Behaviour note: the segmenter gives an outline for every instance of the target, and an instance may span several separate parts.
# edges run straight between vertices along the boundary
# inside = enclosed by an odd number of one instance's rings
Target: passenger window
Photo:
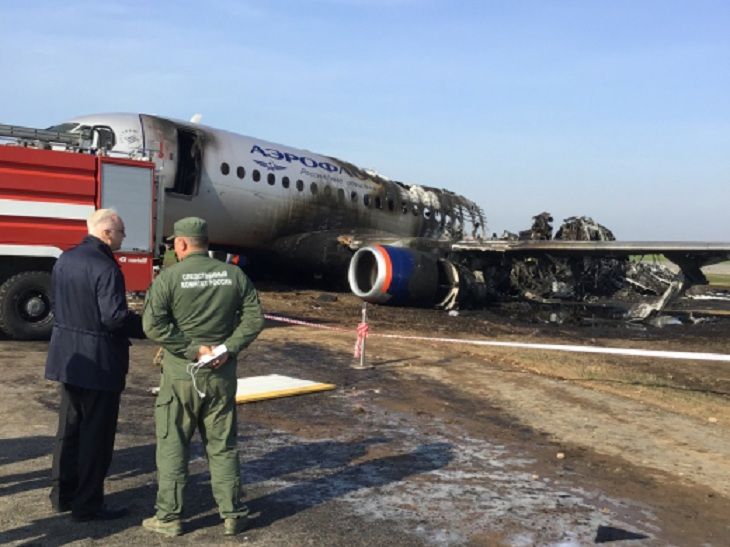
[[[302,190],[303,192],[304,184],[303,182],[300,178],[296,183],[297,190],[301,192]]]
[[[392,199],[388,198],[387,203],[388,208],[390,212],[394,211],[395,207],[394,201]]]
[[[376,209],[380,209],[382,208],[382,204],[380,196],[376,196],[374,201]]]
[[[325,186],[323,191],[325,196],[327,196],[327,197],[331,196],[331,189],[329,186]]]
[[[259,170],[254,170],[252,174],[252,177],[255,182],[259,182],[261,177]]]
[[[310,186],[311,193],[313,194],[317,194],[318,190],[317,184],[314,182],[312,182]]]
[[[358,196],[357,192],[353,191],[352,190],[350,197],[352,203],[356,205],[357,204]]]
[[[401,209],[403,214],[407,214],[408,212],[408,205],[406,201],[402,201],[401,204]]]
[[[268,184],[271,185],[275,185],[275,176],[273,173],[269,173],[267,177]]]
[[[228,175],[230,171],[230,167],[228,163],[224,162],[223,162],[220,167],[221,173],[224,175]]]
[[[290,179],[286,176],[282,178],[282,186],[285,188],[289,188],[290,184]]]
[[[243,179],[245,176],[245,171],[244,167],[240,166],[238,166],[237,169],[237,174],[238,178]]]
[[[337,191],[338,201],[340,203],[344,203],[345,199],[345,194],[343,189],[341,188],[340,187]]]
[[[370,207],[370,201],[371,203],[370,196],[371,195],[366,194],[363,197],[363,202],[366,207]]]

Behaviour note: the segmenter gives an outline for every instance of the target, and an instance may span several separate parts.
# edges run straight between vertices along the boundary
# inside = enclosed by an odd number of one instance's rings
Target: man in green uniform
[[[208,456],[213,494],[218,505],[226,535],[234,535],[244,528],[248,510],[240,500],[240,490],[235,393],[237,385],[236,356],[255,339],[263,327],[263,316],[256,292],[250,281],[238,267],[210,258],[207,253],[208,245],[207,223],[201,218],[187,217],[174,224],[174,249],[180,262],[162,271],[148,290],[143,316],[144,331],[150,339],[160,343],[164,348],[162,379],[155,409],[158,487],[155,516],[142,521],[144,528],[169,536],[182,534],[181,517],[189,454],[189,442],[197,426]],[[199,366],[206,359],[211,359],[205,366]]]

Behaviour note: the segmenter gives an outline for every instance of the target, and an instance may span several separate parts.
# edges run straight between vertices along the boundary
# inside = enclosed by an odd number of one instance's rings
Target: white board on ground
[[[336,385],[332,384],[322,383],[275,374],[243,378],[238,379],[236,398],[237,403],[244,403],[261,400],[302,394],[335,389]]]

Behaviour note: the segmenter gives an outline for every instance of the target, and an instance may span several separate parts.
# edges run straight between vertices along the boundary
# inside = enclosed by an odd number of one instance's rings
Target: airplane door
[[[196,194],[200,177],[202,165],[202,148],[199,137],[196,133],[179,127],[177,131],[178,158],[174,185],[170,191],[178,194],[191,196]]]
[[[162,184],[166,192],[182,196],[193,196],[197,194],[202,169],[203,149],[200,135],[193,129],[178,125],[171,121],[151,116],[141,115],[147,147],[156,151],[152,156],[162,175]]]
[[[144,139],[144,147],[151,151],[151,156],[158,169],[158,175],[160,183],[165,190],[170,191],[174,186],[176,177],[178,152],[177,131],[175,124],[170,121],[142,114],[140,118],[142,123]]]

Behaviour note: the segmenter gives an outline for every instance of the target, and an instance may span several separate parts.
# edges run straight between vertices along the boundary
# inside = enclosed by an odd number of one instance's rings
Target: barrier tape
[[[309,326],[317,328],[341,332],[352,332],[352,329],[349,329],[341,327],[335,327],[326,325],[319,323],[310,322],[301,320],[293,319],[275,315],[268,314],[264,314],[264,318],[269,320],[297,325],[305,326]]]
[[[357,339],[355,347],[355,357],[360,357],[359,350],[366,336],[377,336],[383,338],[435,342],[501,347],[584,353],[604,354],[675,359],[699,360],[725,362],[730,362],[730,355],[704,352],[689,352],[635,349],[629,348],[594,347],[590,346],[512,342],[489,340],[476,340],[453,338],[431,337],[404,335],[394,334],[368,333],[368,323],[360,323],[357,328]],[[321,324],[265,314],[265,318],[270,320],[298,325],[351,333],[353,329],[347,329],[340,327],[334,327]]]

